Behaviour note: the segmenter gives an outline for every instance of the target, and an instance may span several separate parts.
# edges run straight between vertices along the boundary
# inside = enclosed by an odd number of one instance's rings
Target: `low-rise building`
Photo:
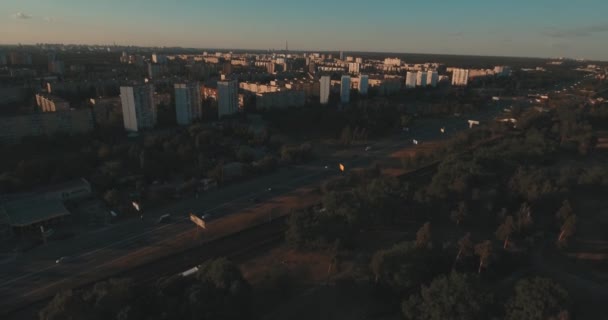
[[[47,112],[68,111],[70,108],[70,103],[56,96],[45,94],[36,94],[36,99],[37,105],[43,112]]]
[[[306,100],[306,96],[304,91],[296,90],[286,90],[282,91],[261,93],[256,93],[256,105],[258,109],[262,110],[276,108],[281,108],[296,107],[305,105]]]
[[[0,117],[0,143],[9,143],[7,144],[17,143],[23,138],[29,136],[49,136],[61,132],[71,134],[79,134],[89,132],[93,130],[93,116],[90,109],[83,109],[79,110],[71,110],[63,112],[49,112],[7,117]]]

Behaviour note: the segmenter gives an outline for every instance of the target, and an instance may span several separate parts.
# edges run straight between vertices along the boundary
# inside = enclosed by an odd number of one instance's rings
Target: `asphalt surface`
[[[349,148],[335,153],[326,159],[319,159],[307,164],[283,168],[272,174],[241,183],[227,186],[207,193],[197,198],[184,199],[166,208],[146,212],[143,220],[135,219],[111,226],[67,240],[54,242],[18,255],[12,260],[0,262],[0,313],[8,312],[17,307],[54,295],[58,288],[69,288],[78,283],[89,283],[108,273],[123,273],[129,266],[130,255],[143,247],[162,247],[165,242],[185,233],[192,232],[193,226],[188,217],[189,213],[211,214],[214,220],[220,219],[224,216],[238,212],[255,205],[251,200],[257,198],[261,202],[266,202],[304,186],[317,185],[322,181],[341,174],[337,167],[339,163],[345,164],[348,170],[359,167],[366,167],[394,152],[409,147],[413,147],[412,140],[427,141],[444,139],[456,132],[468,128],[467,117],[459,118],[418,120],[408,133],[396,134],[391,138],[369,143],[370,149],[365,151],[366,146]],[[496,104],[471,119],[484,121],[491,119],[504,107]],[[167,213],[172,214],[172,220],[165,224],[157,224],[158,217]],[[59,263],[55,262],[61,257],[67,257],[66,261]],[[445,128],[445,134],[440,132],[440,128]],[[168,254],[172,248],[167,246]]]

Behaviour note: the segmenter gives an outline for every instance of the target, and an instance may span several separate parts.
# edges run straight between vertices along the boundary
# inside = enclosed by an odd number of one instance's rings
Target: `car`
[[[207,214],[203,214],[201,217],[202,220],[209,220],[212,216],[212,214],[208,213]]]
[[[329,169],[329,166],[327,165],[323,168],[328,169]]]
[[[272,191],[272,188],[270,187],[266,189],[268,190],[266,191]]]
[[[165,214],[161,216],[160,216],[157,222],[159,224],[168,222],[171,218],[171,215],[169,214]]]
[[[371,146],[367,146],[365,149],[365,151],[369,151],[373,148]]]
[[[68,257],[64,256],[60,257],[60,258],[56,260],[56,264],[60,264],[68,261],[69,259]]]

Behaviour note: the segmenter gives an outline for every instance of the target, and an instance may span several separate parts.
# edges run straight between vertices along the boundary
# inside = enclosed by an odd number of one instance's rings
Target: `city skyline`
[[[1,3],[0,40],[3,44],[63,43],[84,44],[107,44],[201,48],[252,49],[283,49],[287,39],[291,50],[394,52],[537,57],[565,57],[604,60],[608,57],[608,26],[602,15],[608,8],[608,4],[601,1],[539,1],[531,4],[520,0],[507,3],[490,3],[474,0],[443,4],[436,1],[423,3],[407,3],[391,1],[380,4],[358,1],[327,3],[317,0],[304,2],[266,1],[262,4],[236,0],[229,3],[182,1],[178,4],[158,1],[121,1],[86,2],[70,0],[45,1],[37,0],[9,0]]]

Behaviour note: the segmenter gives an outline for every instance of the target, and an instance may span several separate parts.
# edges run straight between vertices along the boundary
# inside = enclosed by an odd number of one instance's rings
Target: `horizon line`
[[[261,51],[279,52],[316,53],[336,53],[345,52],[373,54],[375,53],[384,54],[419,55],[426,55],[437,56],[441,55],[448,56],[476,57],[499,58],[537,59],[542,60],[574,60],[581,61],[608,62],[608,60],[604,60],[584,58],[560,57],[533,56],[499,55],[489,55],[465,53],[434,53],[422,52],[418,53],[414,52],[373,51],[365,51],[334,49],[304,50],[300,49],[290,50],[286,51],[282,49],[270,48],[265,49],[216,47],[195,47],[173,46],[151,46],[139,45],[107,44],[73,43],[55,43],[39,42],[37,43],[20,43],[14,44],[4,43],[0,43],[0,46],[28,46],[51,45],[97,46],[100,47],[126,47],[152,49],[150,48],[165,49],[203,50],[209,51],[216,50]]]

